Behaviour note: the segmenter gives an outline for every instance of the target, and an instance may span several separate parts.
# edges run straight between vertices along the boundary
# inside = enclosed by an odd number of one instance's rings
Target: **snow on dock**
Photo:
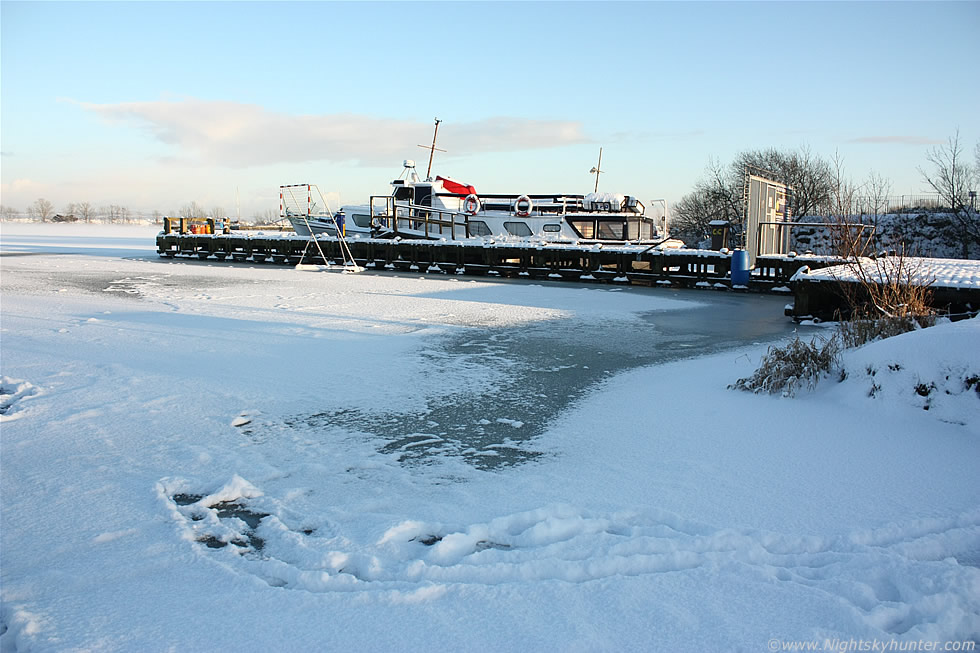
[[[346,243],[355,262],[367,270],[396,270],[585,281],[670,285],[685,287],[729,287],[733,253],[726,250],[663,249],[655,245],[634,243],[556,242],[516,239],[419,240],[411,239],[349,238],[344,241],[328,236],[318,236],[313,247],[311,238],[283,233],[182,234],[161,232],[156,238],[158,255],[165,258],[185,257],[284,264],[313,263],[342,264],[345,259],[342,243]],[[821,267],[836,261],[827,257],[759,256],[752,279],[753,286],[762,289],[785,287],[794,273],[802,266]]]
[[[905,257],[913,281],[918,284],[927,284],[934,288],[950,288],[970,290],[980,290],[980,261],[971,260]],[[838,282],[859,282],[858,272],[851,265],[837,265],[814,270],[801,270],[792,280],[805,280],[816,283],[829,281]],[[898,272],[899,257],[888,257],[877,262],[872,259],[862,259],[861,268],[867,278],[887,276]]]
[[[928,286],[931,292],[931,305],[939,312],[954,315],[973,315],[980,309],[980,261],[971,260],[909,257],[884,257],[876,259],[865,258],[860,261],[860,268],[853,265],[831,265],[819,269],[801,268],[791,279],[795,300],[793,305],[787,307],[786,314],[797,320],[815,318],[828,320],[847,312],[845,297],[840,291],[840,284],[860,284],[865,279],[884,283],[890,280],[907,281]]]

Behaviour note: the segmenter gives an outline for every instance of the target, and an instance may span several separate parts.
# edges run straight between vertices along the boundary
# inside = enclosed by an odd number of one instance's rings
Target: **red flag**
[[[471,185],[465,184],[447,177],[437,176],[435,180],[442,182],[444,189],[448,192],[461,195],[477,194],[475,188]]]

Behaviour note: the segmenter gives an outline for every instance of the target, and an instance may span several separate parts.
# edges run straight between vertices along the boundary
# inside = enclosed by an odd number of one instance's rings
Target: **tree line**
[[[890,181],[874,171],[857,183],[846,174],[843,158],[838,154],[829,160],[813,153],[807,145],[791,151],[773,149],[753,150],[740,153],[726,166],[712,159],[692,191],[673,206],[671,221],[672,234],[692,245],[706,240],[710,232],[709,222],[717,220],[730,222],[732,240],[739,245],[744,234],[745,199],[744,187],[747,174],[755,174],[790,186],[790,211],[793,221],[834,217],[863,218],[876,225],[877,217],[887,212],[891,186]],[[943,144],[932,148],[927,154],[928,166],[917,168],[925,184],[934,191],[938,208],[951,214],[953,238],[980,246],[980,221],[976,209],[976,197],[969,194],[980,184],[980,143],[976,144],[971,162],[958,131]]]
[[[74,203],[68,203],[61,212],[56,212],[53,203],[44,198],[38,198],[22,213],[13,207],[5,205],[0,205],[0,219],[9,220],[24,217],[30,220],[45,222],[54,221],[89,222],[99,221],[108,222],[130,222],[142,218],[125,206],[114,204],[95,206],[88,202]],[[159,217],[159,212],[154,211],[154,215]]]
[[[206,208],[195,200],[165,214],[155,210],[148,214],[139,214],[125,206],[114,204],[95,206],[88,202],[68,203],[60,212],[56,212],[54,204],[45,198],[38,198],[22,212],[15,208],[5,205],[0,205],[0,219],[9,220],[24,218],[34,221],[83,222],[87,223],[96,222],[127,223],[142,220],[160,221],[165,215],[170,217],[227,219],[228,215],[221,206]],[[273,222],[279,219],[279,212],[273,208],[252,215],[252,220],[258,222]]]

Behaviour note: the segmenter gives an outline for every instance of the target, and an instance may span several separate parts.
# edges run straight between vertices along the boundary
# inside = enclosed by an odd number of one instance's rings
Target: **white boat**
[[[645,214],[645,206],[634,196],[595,192],[584,195],[560,194],[478,194],[474,187],[447,177],[420,179],[413,160],[405,160],[401,177],[392,181],[392,194],[385,196],[371,196],[367,214],[375,226],[374,235],[378,237],[393,237],[458,240],[480,238],[484,239],[579,243],[621,243],[662,244],[666,247],[681,246],[681,242],[666,238],[655,219]]]
[[[368,206],[345,206],[335,213],[330,211],[317,186],[308,184],[280,186],[281,216],[289,220],[297,234],[306,237],[322,234],[347,238],[380,238],[511,241],[553,243],[629,243],[650,245],[664,249],[682,247],[684,243],[666,236],[666,223],[647,215],[644,204],[634,196],[594,192],[583,195],[565,194],[478,194],[474,186],[446,177],[420,179],[413,160],[404,160],[401,176],[391,182],[392,194],[371,196]]]

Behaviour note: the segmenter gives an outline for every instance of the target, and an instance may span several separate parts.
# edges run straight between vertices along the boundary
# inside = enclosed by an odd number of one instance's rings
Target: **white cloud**
[[[10,190],[15,192],[20,191],[39,190],[44,188],[44,185],[31,179],[21,178],[23,179],[16,179],[8,184],[4,184],[4,187],[8,187]]]
[[[287,162],[328,161],[347,161],[367,165],[390,165],[431,135],[431,124],[344,113],[320,115],[293,115],[272,111],[257,105],[187,98],[175,101],[167,100],[110,104],[77,103],[110,122],[135,123],[159,141],[177,147],[178,156],[207,164],[235,167],[245,167]],[[454,155],[548,148],[587,142],[580,122],[494,117],[473,122],[453,124],[446,140]]]
[[[30,201],[36,198],[32,195],[45,192],[48,188],[47,185],[27,178],[21,178],[0,184],[0,194],[3,195],[5,204],[15,202],[25,202],[30,196]]]

